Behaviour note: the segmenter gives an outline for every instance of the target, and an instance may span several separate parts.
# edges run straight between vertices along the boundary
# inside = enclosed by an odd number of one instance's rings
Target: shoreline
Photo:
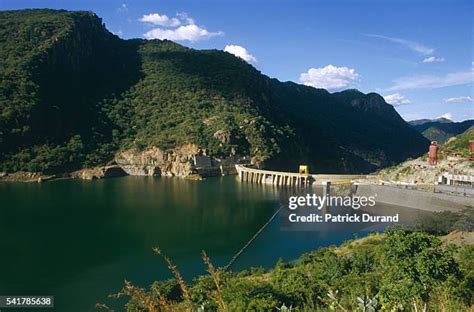
[[[176,177],[184,179],[198,181],[210,177],[226,176],[235,175],[237,173],[227,172],[224,175],[195,173],[187,175],[165,175],[157,174],[147,175],[141,174],[137,175],[129,174],[118,165],[107,166],[90,168],[86,168],[75,171],[52,174],[47,174],[36,172],[17,171],[12,173],[0,172],[0,182],[36,183],[40,183],[45,182],[64,179],[78,179],[90,181],[95,180],[129,176],[135,176]]]
[[[393,185],[362,184],[358,184],[353,195],[362,196],[375,195],[378,203],[402,207],[404,208],[421,210],[429,212],[440,212],[444,211],[459,212],[473,207],[472,202],[474,197],[465,195],[458,193],[448,193],[432,192],[424,190],[397,187]],[[97,173],[98,168],[92,168],[73,172],[54,175],[44,175],[39,173],[19,172],[0,176],[0,182],[27,183],[41,183],[45,182],[69,179],[94,180],[117,177],[133,176],[122,171],[122,175],[104,170],[100,170],[101,175],[90,175],[91,171]],[[200,181],[207,178],[197,174],[186,176],[170,176],[193,181]],[[313,186],[308,189],[318,189],[318,186]],[[84,174],[84,170],[89,173]],[[158,174],[154,176],[160,177]],[[225,176],[230,176],[230,173]]]

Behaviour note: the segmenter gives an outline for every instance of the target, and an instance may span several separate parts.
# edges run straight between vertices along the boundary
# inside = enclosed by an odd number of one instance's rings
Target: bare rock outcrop
[[[187,144],[168,150],[164,151],[156,147],[151,147],[145,150],[131,149],[118,153],[115,157],[115,163],[119,166],[128,174],[134,176],[166,176],[189,177],[197,174],[203,177],[225,175],[236,174],[235,169],[235,164],[247,160],[234,155],[235,151],[228,157],[223,159],[219,159],[208,156],[205,150],[201,150],[195,144]]]
[[[0,172],[0,181],[11,182],[43,182],[57,178],[59,177],[55,175],[48,175],[41,172],[35,172],[17,171],[19,172],[8,173],[4,172]]]
[[[232,137],[230,132],[226,130],[217,130],[212,136],[223,144],[227,144],[231,142]]]
[[[115,161],[127,174],[135,176],[188,176],[194,173],[194,156],[199,154],[199,150],[194,144],[186,144],[170,150],[164,151],[156,147],[152,147],[142,151],[135,149],[131,149],[118,153],[115,157]]]
[[[122,168],[116,165],[112,165],[108,166],[90,168],[87,168],[72,172],[70,175],[71,178],[74,178],[88,180],[92,180],[112,177],[125,176],[127,172],[124,172]]]

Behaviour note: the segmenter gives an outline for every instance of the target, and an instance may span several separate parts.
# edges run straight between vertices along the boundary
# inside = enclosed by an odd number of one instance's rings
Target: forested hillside
[[[468,129],[474,125],[474,120],[467,120],[460,122],[454,122],[448,119],[444,118],[438,118],[440,119],[428,120],[430,119],[418,120],[410,121],[409,124],[431,141],[436,141],[439,143],[445,143],[448,139],[464,132]]]
[[[368,172],[418,155],[425,151],[428,141],[412,128],[377,93],[364,94],[352,89],[331,95],[328,91],[269,78],[242,60],[226,52],[215,50],[194,50],[169,41],[132,39],[123,40],[109,32],[95,13],[49,10],[0,11],[0,170],[10,172],[18,170],[52,172],[66,171],[103,164],[111,160],[116,152],[133,147],[142,149],[153,146],[166,149],[192,142],[215,157],[225,157],[233,150],[239,154],[251,156],[254,161],[275,169],[294,169],[298,163],[308,163],[313,172]]]

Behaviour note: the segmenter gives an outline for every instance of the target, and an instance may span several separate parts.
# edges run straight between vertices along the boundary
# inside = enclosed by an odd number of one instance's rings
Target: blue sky
[[[162,0],[106,1],[80,0],[47,1],[0,0],[0,10],[38,7],[77,10],[92,10],[102,17],[108,29],[124,38],[170,38],[186,46],[201,49],[213,48],[226,50],[245,59],[265,74],[283,81],[289,80],[314,86],[328,88],[331,92],[355,87],[363,92],[378,92],[386,98],[406,120],[422,118],[434,118],[444,115],[456,121],[474,118],[473,31],[474,6],[472,1],[375,0],[371,1],[274,1],[254,0],[238,1],[232,0],[166,1]]]

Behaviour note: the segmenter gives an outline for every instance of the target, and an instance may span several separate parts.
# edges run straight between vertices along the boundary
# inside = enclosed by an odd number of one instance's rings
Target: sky
[[[93,0],[0,0],[0,10],[31,8],[46,8],[93,11],[102,18],[108,29],[122,38],[169,39],[191,48],[224,50],[242,58],[266,75],[284,81],[292,81],[337,92],[344,89],[355,88],[365,93],[376,92],[382,95],[388,103],[392,104],[405,120],[445,117],[455,121],[474,119],[474,22],[474,2],[467,0],[370,0],[314,1],[266,0],[196,0],[192,1],[168,0],[101,1]]]

